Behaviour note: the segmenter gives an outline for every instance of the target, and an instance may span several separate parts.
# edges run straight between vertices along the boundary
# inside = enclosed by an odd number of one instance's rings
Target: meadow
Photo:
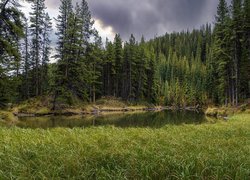
[[[221,121],[196,125],[167,125],[159,129],[147,128],[127,128],[123,129],[110,126],[105,127],[79,128],[72,129],[66,128],[60,128],[45,130],[39,129],[35,129],[8,128],[4,127],[0,128],[0,179],[242,179],[250,179],[250,114],[239,114],[231,117],[228,121]]]

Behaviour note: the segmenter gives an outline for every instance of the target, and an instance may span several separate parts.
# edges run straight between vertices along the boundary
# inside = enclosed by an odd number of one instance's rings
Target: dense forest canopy
[[[206,24],[197,30],[167,33],[163,36],[154,38],[149,41],[145,41],[144,37],[137,41],[132,33],[128,41],[124,42],[117,33],[113,41],[107,39],[105,45],[93,25],[94,23],[87,2],[83,0],[79,3],[73,5],[72,0],[61,0],[58,17],[56,18],[57,26],[57,42],[55,58],[57,62],[50,65],[51,47],[50,34],[52,30],[51,19],[46,11],[44,0],[31,0],[32,10],[29,17],[25,17],[21,12],[18,0],[0,0],[0,107],[10,103],[18,103],[27,99],[40,96],[52,96],[54,109],[63,104],[73,105],[80,102],[93,102],[104,96],[113,96],[127,101],[138,102],[145,102],[163,105],[190,106],[213,104],[226,105],[236,105],[247,100],[250,96],[250,0],[233,0],[229,6],[225,0],[220,0],[218,5],[215,25]]]

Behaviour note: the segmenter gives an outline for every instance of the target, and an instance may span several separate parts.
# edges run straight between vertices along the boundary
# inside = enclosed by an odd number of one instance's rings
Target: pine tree
[[[17,39],[19,39],[24,36],[23,29],[22,17],[23,15],[19,9],[20,6],[18,1],[11,0],[7,0],[5,1],[1,1],[0,4],[0,54],[0,58],[3,59],[2,55],[3,56],[13,57],[20,58],[20,53],[16,46],[14,44],[16,43]]]
[[[89,70],[90,72],[90,76],[89,74],[90,79],[88,83],[89,83],[90,90],[89,94],[90,96],[89,100],[95,103],[97,97],[101,97],[102,93],[101,86],[102,65],[103,61],[103,56],[102,41],[101,36],[100,38],[98,34],[96,31],[95,39],[94,43],[91,43],[88,48],[87,50],[87,54],[88,64],[90,68]]]
[[[29,35],[28,19],[25,18],[25,26],[24,24],[25,30],[25,35],[23,45],[23,57],[22,55],[23,61],[23,78],[22,91],[20,95],[21,97],[21,99],[28,99],[30,96],[30,83],[31,85],[30,76],[31,65],[30,50],[29,52],[30,48]]]
[[[69,55],[73,53],[71,49],[71,46],[73,39],[72,35],[73,37],[72,30],[74,34],[74,28],[75,26],[74,21],[75,15],[73,14],[73,10],[72,1],[70,0],[61,0],[61,4],[59,8],[59,14],[56,20],[57,20],[57,30],[56,34],[58,37],[57,46],[56,51],[57,49],[57,53],[54,57],[58,59],[57,68],[55,74],[55,81],[53,89],[54,89],[55,95],[54,93],[53,109],[57,109],[57,104],[61,103],[72,103],[71,95],[70,92],[69,88],[71,88],[69,84],[70,81],[68,75],[70,66]]]
[[[133,34],[131,34],[129,41],[129,61],[128,78],[128,92],[129,92],[128,96],[128,100],[132,101],[135,100],[135,94],[136,88],[135,86],[137,82],[135,81],[137,80],[136,75],[136,66],[137,46],[135,38]]]
[[[122,69],[123,57],[122,40],[119,34],[116,34],[114,41],[114,45],[115,61],[115,91],[114,93],[116,97],[120,97],[122,93],[121,94],[122,84]]]
[[[78,17],[81,21],[82,25],[81,23],[82,28],[81,31],[81,36],[83,45],[81,46],[87,46],[91,37],[92,36],[93,36],[95,31],[94,31],[93,27],[94,21],[92,20],[91,13],[89,9],[88,4],[86,0],[81,0],[81,2],[78,10],[77,11],[79,10],[79,17]]]
[[[80,5],[76,3],[75,11],[72,10],[72,5],[71,1],[61,1],[61,11],[58,17],[58,26],[57,24],[58,31],[57,35],[59,36],[58,45],[57,51],[58,53],[56,57],[59,58],[58,62],[58,66],[56,74],[55,92],[54,105],[53,109],[55,109],[58,101],[60,103],[73,104],[78,100],[83,101],[90,100],[90,92],[92,88],[91,79],[92,79],[91,75],[90,77],[93,66],[86,60],[87,54],[87,50],[90,45],[89,41],[94,32],[92,28],[93,23],[86,1],[82,1]]]
[[[42,59],[41,70],[41,75],[40,79],[41,83],[41,94],[44,94],[49,89],[48,84],[48,64],[50,60],[50,53],[51,49],[50,45],[51,41],[50,38],[50,34],[52,31],[52,26],[51,19],[48,14],[47,12],[45,15],[43,27],[42,38],[42,56],[41,61]]]
[[[18,92],[17,86],[18,87],[20,82],[20,78],[21,56],[20,47],[20,40],[24,35],[23,30],[23,26],[22,17],[23,15],[19,9],[20,6],[18,1],[10,0],[0,1],[0,106],[3,106],[7,102],[15,102]],[[10,76],[10,72],[13,74]]]
[[[129,58],[129,46],[127,42],[124,44],[124,48],[123,52],[124,50],[123,59],[123,68],[122,75],[123,73],[122,78],[123,76],[122,81],[122,98],[126,101],[129,95],[129,73],[130,73],[129,69],[130,65]]]
[[[220,0],[219,5],[217,11],[216,21],[215,34],[215,43],[213,52],[214,56],[215,64],[214,62],[215,67],[211,67],[215,69],[216,69],[218,80],[218,82],[214,82],[214,83],[218,83],[217,88],[218,86],[218,98],[220,102],[221,103],[225,103],[226,105],[231,102],[230,101],[230,97],[229,97],[231,93],[229,92],[230,86],[229,88],[230,80],[230,69],[229,65],[231,61],[231,57],[228,48],[230,36],[230,32],[228,27],[229,19],[228,8],[226,3],[225,0]]]
[[[135,96],[137,101],[142,100],[144,99],[145,95],[145,91],[146,79],[147,59],[145,45],[145,40],[143,36],[142,35],[141,41],[139,45],[138,50],[136,64],[136,84],[135,82],[136,87],[135,92]]]
[[[250,69],[250,1],[248,0],[244,0],[243,9],[243,25],[242,52],[242,57],[241,61],[239,65],[240,71],[240,95],[242,99],[246,99],[246,98],[250,97],[250,73],[249,75]]]
[[[31,53],[33,64],[34,69],[35,73],[33,78],[35,83],[34,85],[35,89],[34,91],[34,95],[37,96],[41,94],[41,89],[40,72],[40,68],[42,61],[41,57],[42,57],[40,49],[42,49],[42,42],[43,28],[45,11],[45,7],[44,0],[35,0],[32,4],[32,11],[34,11],[30,13],[30,21],[31,23],[30,28],[32,39],[32,48]]]
[[[72,0],[60,0],[59,14],[56,20],[57,24],[56,23],[57,30],[56,34],[58,38],[57,45],[56,49],[57,53],[55,56],[58,60],[60,60],[64,59],[64,46],[65,42],[64,37],[65,39],[66,32],[69,27],[67,26],[68,22],[69,16],[73,11],[73,9]]]
[[[156,83],[155,74],[156,69],[155,68],[155,61],[153,56],[152,54],[149,61],[149,65],[146,70],[147,79],[146,86],[147,91],[146,94],[147,100],[152,103],[155,103],[156,101],[156,91],[155,87]]]
[[[114,47],[111,41],[110,43],[107,38],[106,43],[106,51],[104,63],[103,70],[103,85],[104,95],[107,96],[112,96],[114,95],[114,91],[115,69],[114,70],[115,64],[115,60]]]
[[[240,77],[239,64],[241,63],[242,55],[241,40],[242,42],[242,27],[243,23],[242,12],[242,0],[233,0],[232,3],[232,17],[231,30],[233,30],[233,33],[231,37],[232,45],[232,57],[233,61],[232,74],[232,81],[231,86],[232,100],[232,104],[237,106],[238,104],[239,96],[238,98],[239,92],[239,87],[240,81],[239,83]]]

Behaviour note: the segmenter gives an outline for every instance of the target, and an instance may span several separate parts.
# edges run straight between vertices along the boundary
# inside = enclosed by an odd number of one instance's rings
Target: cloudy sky
[[[103,39],[107,38],[113,39],[115,33],[120,33],[123,39],[127,40],[132,32],[139,39],[143,34],[147,40],[157,35],[164,35],[166,32],[179,31],[187,29],[199,28],[202,24],[209,23],[213,23],[217,5],[219,0],[87,0],[89,4],[89,7],[92,13],[92,16],[95,20],[95,25]],[[60,4],[60,0],[45,0],[48,11],[51,17],[56,17],[58,13],[58,8]],[[24,10],[27,14],[30,8],[25,4]],[[74,3],[81,0],[73,0]]]

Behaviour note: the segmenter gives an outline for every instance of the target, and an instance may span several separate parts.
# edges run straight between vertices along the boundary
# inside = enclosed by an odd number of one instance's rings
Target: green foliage
[[[96,45],[90,45],[90,38],[94,35],[93,24],[87,3],[83,0],[80,4],[81,5],[77,4],[73,12],[71,1],[61,1],[60,13],[61,13],[58,17],[58,26],[57,24],[59,38],[57,52],[58,50],[58,67],[56,73],[55,91],[54,108],[58,100],[63,101],[63,99],[66,99],[66,103],[74,104],[75,100],[90,101],[90,92],[94,90],[92,88],[99,76],[96,72],[94,66],[100,61],[93,64],[88,62],[94,58],[95,61],[99,60],[95,54],[91,51],[99,50],[100,45],[94,44]],[[90,57],[91,59],[85,59]]]
[[[213,82],[217,89],[217,93],[214,97],[214,101],[218,100],[220,104],[231,105],[238,105],[238,103],[243,101],[248,97],[249,87],[247,87],[250,81],[250,79],[246,72],[249,71],[250,61],[245,60],[250,58],[248,53],[249,49],[246,45],[247,39],[247,32],[249,31],[244,28],[244,21],[248,21],[243,17],[248,15],[244,11],[243,0],[233,0],[229,10],[225,1],[226,0],[220,0],[217,12],[215,29],[214,36],[214,41],[212,60],[209,72],[216,76],[217,79],[214,79]],[[244,2],[245,6],[249,0],[245,0]]]
[[[156,92],[157,102],[161,104],[178,106],[186,106],[190,105],[194,106],[199,104],[201,105],[207,103],[207,68],[205,63],[209,60],[210,50],[210,44],[209,40],[211,37],[211,28],[207,24],[207,28],[203,27],[198,31],[194,30],[193,32],[185,32],[169,34],[158,38],[147,43],[147,48],[149,52],[153,48],[155,52],[159,51],[161,52],[156,53],[156,67],[155,72]],[[165,49],[166,45],[168,47],[167,52]],[[202,39],[201,37],[205,36],[206,34],[206,38]]]
[[[55,57],[57,62],[49,66],[50,54],[50,38],[51,26],[50,17],[46,14],[44,0],[32,1],[32,12],[29,24],[18,10],[18,1],[13,1],[1,10],[0,45],[0,96],[1,106],[9,102],[17,102],[41,95],[54,95],[53,108],[60,104],[71,105],[81,102],[94,102],[104,96],[110,96],[134,103],[143,102],[180,107],[214,104],[237,105],[244,102],[250,96],[250,67],[249,0],[233,0],[229,7],[225,0],[220,0],[218,5],[215,26],[213,30],[210,24],[203,25],[200,29],[171,33],[146,41],[143,36],[139,43],[132,33],[127,43],[117,33],[113,42],[108,40],[104,48],[98,33],[93,27],[94,22],[86,0],[82,0],[73,7],[72,0],[61,0],[57,22],[57,34],[58,38]],[[22,32],[25,26],[25,33]],[[12,30],[5,27],[9,26]]]

